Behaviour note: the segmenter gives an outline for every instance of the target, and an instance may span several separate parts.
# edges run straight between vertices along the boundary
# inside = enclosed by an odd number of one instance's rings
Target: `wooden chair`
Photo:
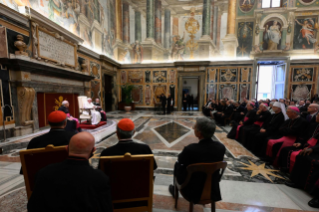
[[[133,155],[132,157],[130,153],[127,153],[123,156],[102,156],[100,159],[100,168],[110,179],[113,207],[115,212],[152,212],[153,194],[153,169],[154,159],[153,155]]]
[[[189,183],[193,174],[197,172],[201,172],[206,173],[206,179],[201,196],[200,200],[197,204],[201,204],[203,205],[211,203],[211,212],[215,212],[215,202],[212,202],[211,197],[211,184],[213,174],[217,171],[223,170],[219,173],[218,183],[221,179],[225,169],[227,165],[227,162],[221,161],[223,162],[207,163],[201,163],[189,165],[187,168],[188,175],[185,181],[182,185],[179,184],[176,178],[174,179],[175,183],[174,189],[175,188],[174,194],[175,192],[175,208],[177,209],[178,200],[179,196],[179,191],[181,192],[182,196],[186,199],[182,189],[186,187]],[[193,212],[194,203],[190,202],[189,208],[189,212]]]
[[[46,166],[54,163],[58,163],[64,161],[68,156],[68,152],[66,146],[63,146],[55,147],[52,145],[48,145],[47,147],[43,148],[24,150],[20,151],[20,156],[22,167],[28,199],[30,198],[35,184],[35,176],[38,171]]]

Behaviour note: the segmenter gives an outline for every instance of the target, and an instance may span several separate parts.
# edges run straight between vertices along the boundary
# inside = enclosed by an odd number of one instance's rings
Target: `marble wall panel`
[[[128,82],[131,83],[143,83],[144,81],[143,82],[143,77],[144,73],[141,71],[129,71],[128,74]]]
[[[230,69],[220,69],[220,82],[237,82],[237,69],[233,68],[228,68]]]
[[[314,68],[310,68],[306,67],[308,68],[294,68],[293,70],[292,77],[292,81],[295,82],[306,82],[313,81],[314,72]]]
[[[218,70],[216,69],[209,69],[207,73],[208,77],[207,75],[207,82],[210,83],[215,83],[217,80],[217,74]]]
[[[145,103],[146,105],[150,105],[152,100],[152,92],[151,87],[150,85],[146,85],[145,88]]]
[[[101,68],[100,64],[99,64],[95,62],[90,61],[90,75],[96,77],[94,78],[100,79]]]
[[[300,84],[298,85],[292,85],[291,87],[292,95],[291,93],[291,98],[292,100],[299,101],[301,99],[307,99],[311,97],[311,93],[313,85]]]
[[[237,85],[219,85],[219,99],[225,98],[232,99],[236,100],[237,98]]]
[[[153,82],[156,83],[166,83],[167,81],[167,71],[153,71]]]
[[[240,82],[250,82],[251,74],[251,68],[241,68],[240,71]]]
[[[151,81],[151,71],[145,71],[145,83],[150,83]]]
[[[177,74],[175,70],[169,70],[169,82],[171,83],[175,83],[176,81],[176,74]]]
[[[239,100],[240,102],[244,101],[244,98],[249,99],[250,90],[249,87],[250,89],[250,84],[240,84],[239,95]]]
[[[127,72],[125,71],[121,71],[121,83],[123,84],[127,83]]]
[[[252,49],[253,36],[253,32],[254,22],[240,22],[238,23],[237,34],[238,43],[237,52],[237,57],[245,57],[249,56]]]
[[[154,97],[153,95],[154,100],[156,100],[156,102],[160,102],[160,95],[164,93],[166,96],[167,86],[165,85],[153,85],[153,93]]]
[[[142,85],[138,85],[134,87],[132,91],[132,98],[135,104],[140,105],[144,104],[143,103],[143,87]]]
[[[207,101],[208,99],[212,99],[215,100],[216,98],[216,84],[208,84],[207,87]]]
[[[101,98],[101,84],[99,80],[95,80],[91,81],[91,97],[93,101],[97,98]],[[102,105],[102,102],[101,103]]]

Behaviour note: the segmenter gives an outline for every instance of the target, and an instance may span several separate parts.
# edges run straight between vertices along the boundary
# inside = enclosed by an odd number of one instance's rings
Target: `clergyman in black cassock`
[[[183,110],[186,111],[187,111],[187,101],[188,97],[187,99],[187,94],[185,93],[182,99],[183,106]]]
[[[86,212],[90,211],[99,212],[113,212],[112,204],[111,191],[108,177],[100,170],[93,169],[89,164],[88,160],[92,155],[95,150],[94,144],[95,144],[94,138],[89,132],[81,132],[73,137],[70,142],[69,149],[69,156],[64,162],[49,165],[37,172],[35,179],[35,186],[27,206],[29,212],[46,212],[69,211]]]
[[[242,127],[242,129],[240,132],[239,136],[238,141],[244,145],[246,144],[247,140],[252,139],[260,130],[260,129],[262,126],[267,124],[267,122],[271,116],[270,112],[268,110],[266,105],[262,104],[259,106],[259,110],[256,113],[255,121],[254,124],[247,126]]]
[[[194,143],[184,147],[183,151],[178,155],[178,160],[175,164],[174,171],[174,177],[176,177],[180,185],[186,180],[187,174],[187,166],[198,163],[210,163],[223,161],[226,148],[222,143],[215,141],[211,139],[215,131],[216,125],[214,121],[206,117],[204,117],[197,120],[194,129],[195,136],[199,139],[199,143]],[[206,176],[202,173],[195,173],[192,177],[189,184],[184,189],[183,187],[183,192],[186,196],[187,200],[196,203],[200,200],[201,195],[204,185]],[[220,201],[221,199],[219,183],[218,177],[218,173],[214,173],[212,180],[212,190],[211,201]],[[174,196],[174,186],[170,184],[169,189],[170,193]]]
[[[237,124],[234,120],[234,122],[232,122],[232,127],[231,131],[227,134],[227,137],[233,139],[237,139],[239,135],[240,131],[243,126],[248,126],[253,124],[255,120],[256,112],[254,109],[254,103],[250,102],[248,102],[247,105],[247,111],[245,115],[241,121]]]
[[[68,145],[70,140],[72,136],[73,136],[78,132],[72,131],[67,131],[64,129],[67,123],[67,117],[65,113],[61,111],[54,111],[49,114],[48,118],[48,122],[49,122],[51,128],[49,132],[37,137],[33,138],[29,143],[26,149],[30,149],[43,148],[50,144],[56,146],[61,146]],[[20,172],[20,174],[23,174],[22,169],[21,167]]]
[[[267,143],[270,138],[275,139],[282,137],[280,136],[278,132],[280,127],[288,117],[286,114],[285,108],[284,104],[277,102],[276,101],[273,105],[272,110],[276,113],[272,115],[270,120],[267,124],[263,125],[259,132],[255,135],[253,139],[249,141],[247,145],[248,149],[252,150],[254,154],[261,156],[265,156],[267,145]]]
[[[113,146],[109,147],[102,151],[100,156],[122,156],[126,154],[126,153],[130,153],[132,155],[140,155],[153,154],[152,150],[150,148],[147,144],[138,143],[133,141],[132,138],[135,132],[135,127],[133,121],[129,119],[125,118],[121,120],[120,120],[117,126],[117,136],[119,140],[119,142]],[[154,157],[154,170],[157,169],[157,165]]]
[[[272,139],[268,140],[267,147],[266,155],[272,159],[273,161],[274,159],[274,165],[277,166],[278,159],[280,154],[281,150],[282,149],[288,146],[292,146],[298,138],[302,138],[304,135],[305,130],[307,126],[307,124],[305,120],[301,117],[300,116],[299,109],[296,107],[289,106],[287,110],[287,114],[289,118],[280,128],[279,131],[282,137],[278,139]]]

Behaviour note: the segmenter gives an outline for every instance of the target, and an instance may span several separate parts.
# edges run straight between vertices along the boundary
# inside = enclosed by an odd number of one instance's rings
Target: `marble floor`
[[[214,139],[224,144],[226,148],[225,160],[228,164],[227,168],[220,184],[223,200],[215,204],[218,212],[242,211],[251,212],[264,211],[270,212],[319,211],[308,206],[307,203],[312,197],[301,190],[290,188],[284,185],[289,176],[267,165],[237,142],[226,137],[227,133],[231,128],[230,127],[217,127],[214,137]],[[136,133],[133,139],[137,142],[145,143],[149,145],[153,151],[159,168],[155,171],[156,178],[154,186],[154,195],[153,204],[154,212],[188,211],[188,203],[180,197],[178,210],[174,208],[174,201],[168,191],[168,185],[172,183],[173,179],[173,168],[178,155],[188,144],[199,142],[195,136],[192,128],[198,117],[202,116],[201,112],[190,111],[184,112],[176,111],[169,115],[160,115],[151,111],[135,111],[130,113],[126,113],[121,111],[107,112],[108,122],[107,126],[96,129],[90,132],[95,136],[97,150],[90,162],[93,167],[97,166],[100,154],[104,149],[117,143],[117,138],[115,134],[116,124],[121,118],[130,118],[134,121],[136,128]],[[26,211],[26,197],[23,176],[18,174],[21,166],[18,153],[21,149],[25,149],[28,141],[32,138],[48,131],[45,129],[32,135],[10,139],[9,143],[4,144],[0,144],[2,151],[0,155],[0,205],[1,211]],[[209,205],[204,206],[196,205],[195,211],[207,212],[210,211]],[[257,175],[252,176],[253,170],[260,170]]]

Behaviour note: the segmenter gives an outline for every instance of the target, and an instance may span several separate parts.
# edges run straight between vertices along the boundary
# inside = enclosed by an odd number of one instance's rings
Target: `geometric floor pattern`
[[[255,212],[260,211],[287,212],[308,211],[318,211],[306,205],[312,197],[301,190],[290,188],[284,185],[289,176],[280,172],[272,167],[267,165],[257,157],[237,142],[231,139],[226,138],[227,132],[231,129],[228,127],[217,127],[214,137],[214,140],[218,141],[224,144],[226,148],[225,160],[228,164],[220,185],[223,200],[217,203],[216,206],[218,212],[244,211]],[[177,210],[174,209],[174,201],[168,192],[168,185],[172,183],[173,178],[172,174],[174,165],[177,159],[178,154],[182,151],[184,147],[192,143],[197,143],[198,139],[195,136],[192,128],[198,117],[202,116],[201,112],[188,112],[176,111],[169,115],[158,115],[151,111],[134,111],[130,113],[126,113],[122,111],[114,111],[107,114],[108,119],[115,122],[106,127],[95,130],[91,132],[96,139],[96,146],[97,150],[90,162],[93,167],[97,166],[99,158],[99,154],[106,148],[115,144],[118,142],[115,132],[116,128],[116,123],[123,118],[129,118],[133,120],[136,128],[135,141],[148,144],[153,151],[159,168],[155,171],[156,179],[154,185],[153,212],[188,211],[188,203],[181,197],[179,201],[179,206]],[[28,141],[28,136],[20,139],[15,139],[14,143],[11,147],[6,143],[8,151],[0,156],[0,211],[26,211],[26,198],[23,177],[18,174],[21,165],[19,161],[18,151],[27,147],[22,143]],[[197,205],[194,211],[206,212],[210,211],[209,205],[203,206]]]

